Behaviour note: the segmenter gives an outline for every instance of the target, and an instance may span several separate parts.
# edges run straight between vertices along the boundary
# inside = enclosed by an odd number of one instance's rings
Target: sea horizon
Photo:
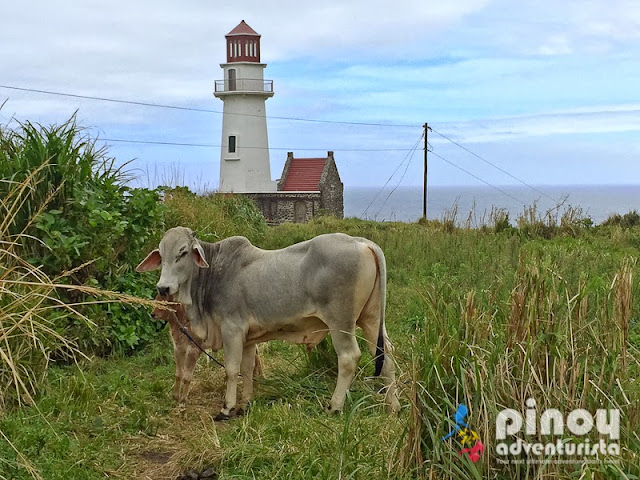
[[[489,219],[489,215],[492,209],[504,209],[508,214],[512,225],[525,209],[534,205],[541,216],[550,209],[559,210],[560,214],[567,208],[581,209],[583,215],[598,225],[614,214],[624,214],[634,210],[640,210],[640,185],[631,184],[621,185],[604,184],[602,185],[564,185],[500,186],[496,188],[485,186],[437,186],[429,187],[427,193],[427,219],[451,218],[455,209],[457,222],[465,222],[471,213],[473,225],[480,225]],[[416,222],[423,214],[423,187],[415,186],[387,187],[356,187],[344,186],[344,216],[383,221]]]

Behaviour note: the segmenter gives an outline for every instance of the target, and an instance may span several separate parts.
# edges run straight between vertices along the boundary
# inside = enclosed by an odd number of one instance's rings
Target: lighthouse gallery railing
[[[240,78],[235,79],[217,80],[215,82],[215,92],[230,92],[234,91],[247,92],[265,92],[269,93],[273,92],[273,80],[252,79]]]

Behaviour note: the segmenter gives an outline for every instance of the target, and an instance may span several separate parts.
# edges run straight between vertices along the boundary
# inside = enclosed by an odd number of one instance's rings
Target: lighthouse
[[[226,35],[226,63],[221,64],[224,74],[224,79],[215,81],[214,96],[224,102],[220,164],[220,177],[219,192],[251,193],[256,192],[276,192],[276,182],[271,179],[265,104],[267,99],[274,95],[272,80],[264,80],[264,71],[266,64],[260,62],[260,36],[244,20]]]

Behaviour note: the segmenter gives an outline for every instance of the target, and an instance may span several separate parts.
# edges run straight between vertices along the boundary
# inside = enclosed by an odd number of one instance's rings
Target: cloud
[[[640,13],[635,0],[613,0],[606,2],[595,0],[566,0],[561,2],[545,1],[535,1],[513,2],[509,0],[500,0],[490,4],[481,12],[482,18],[478,26],[472,24],[480,19],[476,16],[469,16],[463,27],[468,27],[469,33],[465,35],[465,42],[476,41],[494,50],[498,48],[504,54],[566,55],[574,53],[603,54],[633,44],[637,45],[640,40]]]
[[[640,104],[629,104],[575,109],[562,112],[554,112],[544,114],[485,119],[463,122],[442,123],[437,127],[445,134],[459,141],[467,143],[474,143],[497,142],[525,137],[621,133],[635,132],[640,134]]]
[[[262,35],[262,60],[270,64],[264,76],[274,80],[276,95],[266,103],[268,115],[336,120],[415,124],[415,129],[364,128],[269,120],[270,144],[278,147],[313,148],[409,148],[416,140],[425,121],[459,141],[485,147],[561,138],[568,142],[562,156],[574,146],[572,142],[597,141],[608,135],[619,135],[619,143],[627,147],[638,133],[640,65],[640,11],[633,0],[570,0],[566,1],[456,0],[436,3],[413,0],[397,3],[380,0],[346,2],[335,0],[314,3],[247,1],[241,3],[198,0],[183,3],[150,0],[63,2],[28,1],[3,3],[0,25],[2,83],[73,93],[221,110],[223,104],[212,96],[213,82],[221,76],[219,64],[225,60],[224,35],[243,18]],[[0,115],[48,123],[66,120],[78,107],[81,123],[96,127],[103,137],[219,143],[221,115],[185,113],[0,90],[0,101],[10,98]],[[217,171],[218,151],[118,145],[113,152],[124,160],[135,156],[142,165],[167,165],[180,159],[186,170]],[[343,153],[338,158],[346,182],[375,184],[385,180],[406,152]],[[278,174],[284,157],[278,152],[272,152],[273,176]],[[498,159],[508,153],[496,148]]]

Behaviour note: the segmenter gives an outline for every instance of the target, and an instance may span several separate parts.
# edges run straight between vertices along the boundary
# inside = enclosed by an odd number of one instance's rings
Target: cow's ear
[[[147,256],[136,268],[136,272],[144,272],[154,270],[160,267],[162,260],[158,249],[155,249],[147,255]]]
[[[210,266],[206,260],[203,248],[196,241],[192,248],[192,253],[194,261],[200,268],[207,268]]]

